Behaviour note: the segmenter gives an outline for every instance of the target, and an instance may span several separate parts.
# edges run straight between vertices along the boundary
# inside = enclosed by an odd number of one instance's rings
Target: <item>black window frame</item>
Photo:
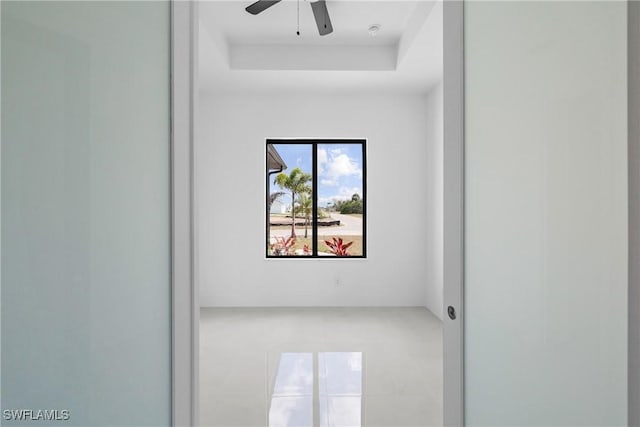
[[[265,254],[267,259],[327,259],[331,260],[340,259],[367,259],[367,204],[368,200],[367,191],[367,140],[362,138],[356,139],[279,139],[267,138],[265,146],[265,167],[266,183],[265,216],[266,226],[265,230],[266,240]],[[318,226],[317,222],[318,204],[318,163],[317,154],[319,145],[333,145],[360,145],[362,150],[362,201],[363,205],[362,222],[362,255],[328,256],[318,254]],[[267,202],[270,196],[273,174],[270,174],[268,163],[268,145],[285,145],[283,144],[298,145],[310,145],[312,150],[312,247],[312,255],[270,255],[270,210]]]

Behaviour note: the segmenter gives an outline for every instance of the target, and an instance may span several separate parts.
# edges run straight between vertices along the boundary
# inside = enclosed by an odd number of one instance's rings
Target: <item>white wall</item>
[[[633,1],[629,3],[629,73],[629,133],[630,201],[629,241],[630,245],[629,268],[630,266],[629,285],[629,329],[629,426],[640,426],[640,279],[640,2]]]
[[[428,144],[427,149],[428,165],[427,194],[428,208],[426,212],[427,226],[427,272],[426,307],[441,319],[443,315],[443,272],[444,260],[443,256],[444,245],[443,200],[444,180],[444,154],[443,127],[444,123],[443,110],[443,85],[439,84],[427,95],[427,138]]]
[[[628,272],[627,115],[627,25],[626,2],[466,2],[465,7],[465,332],[465,422],[470,426],[579,426],[627,426],[627,276]]]
[[[201,126],[196,152],[199,231],[198,235],[200,296],[202,306],[441,306],[441,301],[427,301],[427,295],[441,298],[441,282],[434,282],[442,275],[429,270],[439,270],[440,246],[433,230],[440,209],[438,191],[428,188],[438,182],[436,160],[429,157],[439,150],[430,146],[429,135],[436,139],[441,132],[430,118],[437,103],[422,96],[214,96],[202,95],[200,108]],[[266,137],[368,138],[368,213],[368,258],[364,260],[266,260],[264,254],[264,152]]]

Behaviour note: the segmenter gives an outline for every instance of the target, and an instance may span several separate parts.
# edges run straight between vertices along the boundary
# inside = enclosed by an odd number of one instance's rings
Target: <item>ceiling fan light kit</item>
[[[310,3],[319,33],[322,37],[333,32],[333,29],[326,4],[326,0],[319,0],[315,1],[311,1]],[[257,15],[269,8],[280,2],[282,0],[259,0],[245,8],[245,10],[252,15]],[[300,36],[299,27],[296,34]]]

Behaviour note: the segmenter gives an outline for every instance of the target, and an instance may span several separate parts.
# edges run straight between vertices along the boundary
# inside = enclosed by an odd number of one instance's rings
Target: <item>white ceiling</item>
[[[442,2],[430,0],[416,0],[412,1],[390,0],[367,1],[359,0],[327,0],[327,5],[334,29],[333,33],[323,37],[319,35],[308,0],[284,0],[258,15],[251,15],[243,9],[253,1],[228,0],[224,1],[205,1],[200,3],[199,74],[201,91],[208,93],[249,93],[253,94],[286,93],[425,93],[442,79]],[[380,24],[380,32],[373,38],[367,30],[372,24]],[[300,36],[296,36],[298,5],[300,13]]]

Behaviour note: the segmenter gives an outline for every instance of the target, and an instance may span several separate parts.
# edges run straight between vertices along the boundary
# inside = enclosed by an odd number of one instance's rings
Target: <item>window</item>
[[[266,253],[268,258],[295,257],[333,258],[338,257],[366,258],[366,152],[364,140],[282,140],[268,139],[266,146]]]

